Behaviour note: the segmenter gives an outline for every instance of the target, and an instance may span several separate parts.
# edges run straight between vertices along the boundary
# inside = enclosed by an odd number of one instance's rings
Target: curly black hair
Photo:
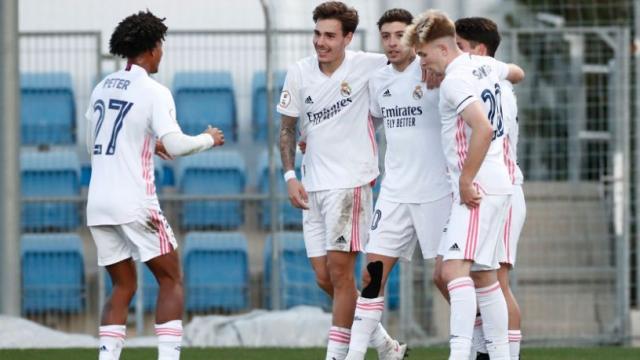
[[[163,22],[166,18],[158,18],[148,10],[145,12],[141,11],[136,14],[131,15],[121,21],[115,29],[112,35],[109,43],[110,47],[110,53],[125,58],[132,58],[137,56],[156,47],[158,42],[164,40],[168,28]]]

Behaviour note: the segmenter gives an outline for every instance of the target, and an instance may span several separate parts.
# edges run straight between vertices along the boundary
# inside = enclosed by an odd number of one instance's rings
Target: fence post
[[[20,133],[20,124],[19,111],[20,107],[19,76],[18,0],[5,0],[0,3],[0,28],[1,32],[0,57],[1,84],[0,89],[0,110],[3,115],[3,119],[0,123],[0,157],[3,169],[0,179],[0,192],[4,196],[0,206],[0,228],[2,232],[0,240],[0,284],[2,291],[0,312],[8,315],[19,316],[21,307],[20,239],[20,211],[21,207],[19,159]]]

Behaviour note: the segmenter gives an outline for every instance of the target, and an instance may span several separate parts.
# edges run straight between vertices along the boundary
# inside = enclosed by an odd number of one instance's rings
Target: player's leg
[[[511,359],[519,359],[521,336],[521,315],[519,305],[509,286],[509,274],[511,266],[507,264],[502,264],[498,272],[498,279],[507,304],[508,312],[508,334],[510,353]]]
[[[409,204],[391,202],[383,199],[378,199],[369,230],[369,240],[366,247],[368,268],[363,271],[363,290],[357,301],[348,359],[360,359],[364,357],[368,343],[375,347],[380,359],[402,359],[406,352],[406,344],[400,344],[389,336],[382,326],[380,322],[384,308],[384,290],[389,274],[400,256],[409,260],[415,247],[416,238],[409,210]]]
[[[504,234],[504,256],[500,259],[501,263],[501,267],[498,271],[498,278],[507,303],[508,311],[509,346],[511,359],[519,359],[520,349],[520,343],[522,339],[521,328],[521,314],[519,305],[509,285],[509,274],[515,265],[517,250],[521,232],[525,223],[526,213],[526,207],[524,195],[521,186],[514,186],[514,194],[512,195],[511,204],[505,223]]]
[[[445,239],[453,201],[453,197],[449,195],[441,199],[415,207],[414,222],[422,251],[424,260],[435,258],[434,268],[432,278],[434,284],[448,303],[449,301],[449,295],[447,289],[447,284],[442,275],[443,254],[448,250]]]
[[[181,347],[182,335],[182,318],[184,302],[184,292],[182,276],[179,258],[177,251],[172,251],[167,254],[156,257],[146,262],[157,281],[159,286],[156,311],[155,332],[158,337],[158,346],[159,360],[165,360],[179,359]]]
[[[327,264],[333,289],[332,326],[329,333],[329,339],[326,360],[343,360],[347,356],[351,333],[351,327],[353,319],[357,296],[357,290],[355,285],[354,272],[357,253],[353,252],[333,251],[328,251],[327,258]]]
[[[444,263],[442,255],[438,255],[435,259],[434,270],[432,277],[434,284],[445,299],[449,304],[450,300],[449,295],[447,288],[447,284],[442,273],[442,268]]]
[[[479,229],[480,238],[476,249],[474,263],[472,270],[472,276],[475,282],[478,308],[481,315],[482,328],[488,353],[490,358],[508,360],[509,356],[508,331],[508,314],[506,301],[498,281],[497,272],[502,247],[501,236],[506,212],[510,203],[510,196],[485,195],[480,206]]]
[[[178,247],[174,234],[168,223],[160,211],[151,209],[137,221],[123,226],[123,230],[135,248],[142,262],[146,264],[153,274],[159,286],[156,310],[155,332],[158,337],[158,360],[175,360],[180,358],[182,335],[182,321],[184,298],[184,293],[182,275],[178,253],[174,250]]]
[[[442,279],[446,282],[449,295],[451,308],[450,317],[450,360],[468,360],[471,352],[471,345],[475,316],[477,309],[475,286],[470,275],[471,266],[476,254],[475,250],[480,240],[479,231],[480,227],[479,218],[483,201],[479,208],[469,209],[455,198],[453,202],[446,233],[440,248],[443,249]]]
[[[318,256],[309,258],[312,268],[314,271],[317,285],[330,297],[333,298],[333,288],[330,277],[329,271],[327,265],[327,256],[325,255],[323,256]]]
[[[363,289],[357,300],[353,323],[347,360],[359,360],[364,359],[368,345],[373,345],[378,351],[380,359],[386,359],[403,358],[407,346],[398,344],[395,340],[390,338],[380,323],[384,307],[384,289],[390,272],[397,261],[397,258],[371,253],[367,255],[367,265],[363,273]],[[395,358],[388,350],[389,346],[398,354]]]
[[[132,251],[124,236],[121,232],[120,226],[93,226],[89,227],[97,248],[98,266],[105,266],[112,284],[112,295],[107,299],[102,312],[102,317],[99,329],[99,360],[118,360],[123,347],[126,334],[126,323],[130,301],[135,293],[137,286],[136,268],[132,258]]]

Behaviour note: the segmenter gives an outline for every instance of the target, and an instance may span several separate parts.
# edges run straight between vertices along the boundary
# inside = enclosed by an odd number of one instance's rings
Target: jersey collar
[[[445,69],[445,76],[458,66],[462,64],[466,59],[470,59],[471,55],[467,53],[463,53],[457,57],[450,63],[449,63]]]

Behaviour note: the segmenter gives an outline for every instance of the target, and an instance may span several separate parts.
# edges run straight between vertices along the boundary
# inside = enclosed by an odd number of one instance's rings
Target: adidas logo
[[[346,244],[347,242],[345,238],[343,237],[345,236],[340,236],[336,241],[336,243],[341,244]]]
[[[389,89],[388,89],[383,93],[383,97],[391,97],[391,94]]]
[[[177,352],[181,352],[181,346],[177,346],[173,349],[176,350]]]
[[[354,316],[354,321],[362,321],[362,318],[358,316]]]
[[[100,352],[103,352],[108,351],[107,347],[104,345],[102,345],[99,349]]]
[[[454,243],[449,249],[449,251],[460,251],[460,249],[457,243]]]
[[[305,100],[305,104],[312,104],[314,103],[311,97],[312,96],[308,96]]]

